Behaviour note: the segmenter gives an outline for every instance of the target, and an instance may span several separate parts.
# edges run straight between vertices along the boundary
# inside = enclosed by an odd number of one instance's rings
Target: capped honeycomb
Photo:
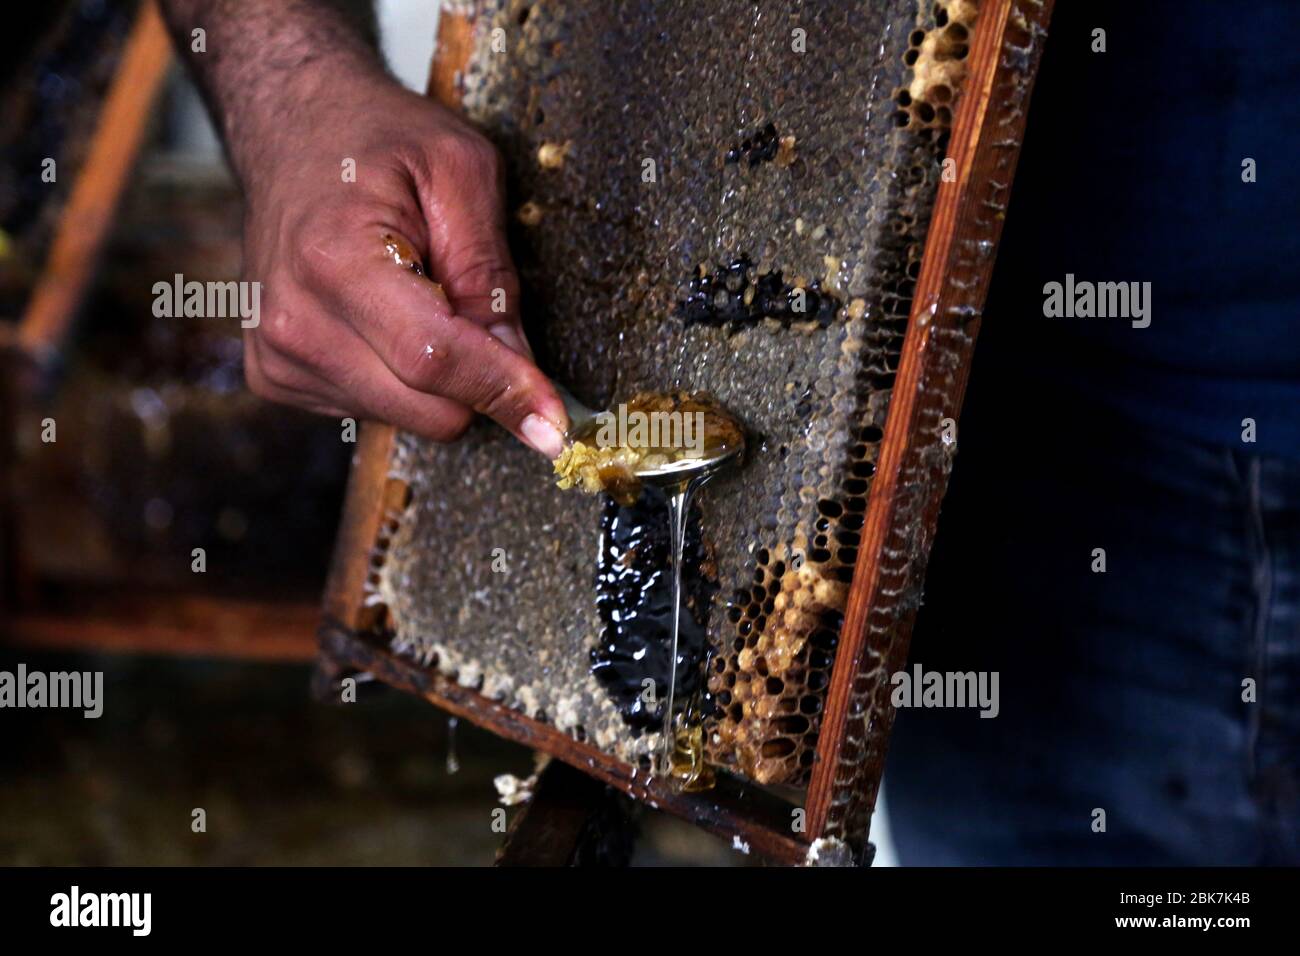
[[[475,52],[461,78],[466,113],[499,145],[506,159],[513,248],[522,279],[524,322],[543,369],[597,409],[640,391],[706,391],[739,417],[751,438],[741,467],[714,480],[697,499],[688,531],[687,611],[694,664],[705,662],[706,753],[712,763],[762,783],[804,784],[814,762],[818,730],[933,200],[965,48],[957,40],[975,17],[969,0],[919,4],[914,1],[663,0],[629,3],[484,0],[473,4]],[[624,627],[619,602],[642,598],[663,618],[663,548],[643,512],[554,489],[549,464],[488,422],[450,446],[401,434],[392,463],[393,501],[367,594],[395,649],[511,707],[643,768],[658,745],[658,724],[633,689],[667,674],[662,630]]]
[[[909,37],[909,48],[904,55],[904,61],[911,69],[910,82],[895,93],[899,110],[895,120],[900,126],[951,127],[954,99],[965,77],[969,44],[978,10],[976,0],[941,0],[933,9],[933,22],[928,30],[918,26]]]

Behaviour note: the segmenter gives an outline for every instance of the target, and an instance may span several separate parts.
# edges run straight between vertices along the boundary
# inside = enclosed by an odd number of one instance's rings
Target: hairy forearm
[[[312,125],[316,108],[349,95],[351,87],[372,81],[388,81],[365,21],[326,0],[160,0],[163,12],[181,55],[187,61],[218,124],[234,169],[247,189],[275,157],[285,156],[285,141]]]

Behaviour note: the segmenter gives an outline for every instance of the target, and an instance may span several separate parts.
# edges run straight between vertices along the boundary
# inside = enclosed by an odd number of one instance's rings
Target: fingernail
[[[531,414],[522,421],[520,428],[521,434],[526,443],[541,453],[552,459],[558,457],[563,449],[563,437],[560,431],[550,422],[538,414]]]
[[[510,348],[520,354],[532,359],[534,355],[520,329],[512,323],[502,322],[489,326],[488,331],[504,343]]]

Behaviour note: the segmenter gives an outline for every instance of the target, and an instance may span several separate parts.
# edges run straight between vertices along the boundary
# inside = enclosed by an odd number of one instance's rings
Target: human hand
[[[494,419],[526,443],[552,458],[559,454],[568,417],[553,386],[534,363],[519,320],[519,286],[504,236],[504,204],[500,157],[489,142],[448,109],[401,88],[382,75],[332,78],[328,92],[318,91],[275,128],[262,126],[266,142],[232,145],[247,197],[244,245],[245,278],[262,283],[261,322],[245,331],[245,369],[250,389],[264,397],[335,416],[354,415],[382,420],[442,442],[461,435],[477,411]],[[419,257],[428,278],[395,263],[394,248]]]

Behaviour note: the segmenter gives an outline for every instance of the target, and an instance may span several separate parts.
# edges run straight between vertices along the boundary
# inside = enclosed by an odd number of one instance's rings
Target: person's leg
[[[1246,669],[1257,685],[1258,702],[1251,707],[1248,725],[1249,764],[1251,792],[1259,808],[1264,841],[1263,863],[1295,865],[1300,862],[1300,463],[1238,456],[1252,529],[1252,551],[1260,600],[1253,635],[1252,658]]]
[[[1258,862],[1269,849],[1251,773],[1251,715],[1264,716],[1255,750],[1275,773],[1296,753],[1296,697],[1262,708],[1242,701],[1242,681],[1257,670],[1256,612],[1262,607],[1275,627],[1292,629],[1269,644],[1270,695],[1295,690],[1295,536],[1291,536],[1289,619],[1261,591],[1248,484],[1232,454],[1141,429],[1026,385],[1001,389],[996,411],[986,402],[963,428],[950,496],[945,504],[910,660],[928,670],[999,671],[1000,714],[984,720],[973,710],[901,710],[886,767],[892,829],[903,864],[1217,864]],[[1275,801],[1295,800],[1294,758],[1290,777],[1269,791]],[[1105,832],[1093,831],[1098,810],[1105,813]],[[1092,570],[1104,549],[1105,572]],[[1028,395],[1037,396],[1035,411],[1023,406]]]

